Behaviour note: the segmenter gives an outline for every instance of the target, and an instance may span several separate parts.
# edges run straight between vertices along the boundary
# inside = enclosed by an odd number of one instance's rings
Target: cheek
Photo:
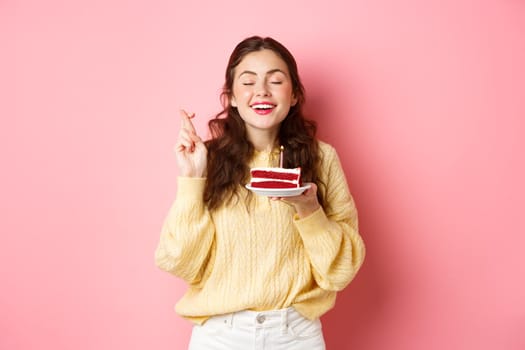
[[[235,98],[238,103],[242,102],[246,102],[250,101],[252,95],[250,91],[240,89],[242,90],[235,92],[234,97],[235,95]]]
[[[291,86],[281,86],[276,89],[275,88],[274,94],[282,96],[291,100],[292,100],[296,97],[294,97],[293,88],[292,90]]]

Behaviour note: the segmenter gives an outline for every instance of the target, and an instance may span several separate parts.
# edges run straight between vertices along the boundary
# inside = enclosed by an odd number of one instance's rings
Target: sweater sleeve
[[[322,179],[326,187],[325,192],[325,205],[307,217],[300,219],[296,216],[294,222],[301,236],[311,264],[314,278],[321,288],[331,291],[339,291],[346,287],[354,277],[362,265],[365,255],[365,247],[362,239],[358,231],[358,219],[356,207],[350,192],[338,157],[335,151],[331,146],[325,145],[323,153],[323,167],[326,171]]]
[[[194,178],[178,177],[177,196],[165,220],[162,228],[159,242],[155,254],[155,262],[158,267],[181,278],[190,284],[197,284],[201,281],[204,271],[209,260],[214,242],[215,230],[210,214],[202,201],[205,182],[205,178]]]

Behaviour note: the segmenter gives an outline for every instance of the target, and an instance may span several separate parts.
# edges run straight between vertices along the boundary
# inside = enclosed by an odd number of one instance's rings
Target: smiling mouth
[[[255,113],[259,115],[267,115],[271,113],[276,106],[275,104],[264,102],[259,102],[261,103],[256,103],[252,105],[251,106]]]
[[[251,107],[257,111],[266,111],[271,110],[276,106],[272,104],[263,103],[259,103],[261,104],[255,104],[251,106]]]

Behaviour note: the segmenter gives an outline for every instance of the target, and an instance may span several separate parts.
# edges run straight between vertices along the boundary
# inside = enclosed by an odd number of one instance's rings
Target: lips
[[[275,104],[268,102],[256,102],[250,106],[255,112],[256,113],[260,115],[265,115],[271,113],[275,107]]]

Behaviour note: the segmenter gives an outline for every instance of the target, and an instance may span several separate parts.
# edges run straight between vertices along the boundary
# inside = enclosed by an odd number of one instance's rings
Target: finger
[[[188,151],[191,152],[195,148],[191,144],[189,145],[182,143],[177,143],[174,147],[174,151],[180,153],[184,153]]]
[[[310,188],[306,189],[302,194],[304,195],[308,195],[312,193],[316,194],[317,192],[317,185],[314,183],[311,182],[303,184],[306,185],[310,185]]]
[[[194,138],[195,137],[194,134],[185,129],[182,129],[179,134],[179,137],[178,142],[186,146],[191,146],[195,143]]]
[[[195,144],[190,140],[181,140],[179,143],[180,146],[184,147],[184,149],[187,149],[192,150],[194,148]]]
[[[173,149],[177,152],[193,151],[195,147],[195,143],[191,138],[189,135],[187,130],[185,130],[180,132],[179,137]]]
[[[195,115],[194,113],[188,114],[185,110],[181,109],[180,111],[181,121],[181,127],[182,129],[186,129],[195,133],[196,133],[196,130],[191,120]]]
[[[203,143],[202,139],[196,134],[194,133],[192,133],[189,135],[192,142],[193,141],[195,143]]]

